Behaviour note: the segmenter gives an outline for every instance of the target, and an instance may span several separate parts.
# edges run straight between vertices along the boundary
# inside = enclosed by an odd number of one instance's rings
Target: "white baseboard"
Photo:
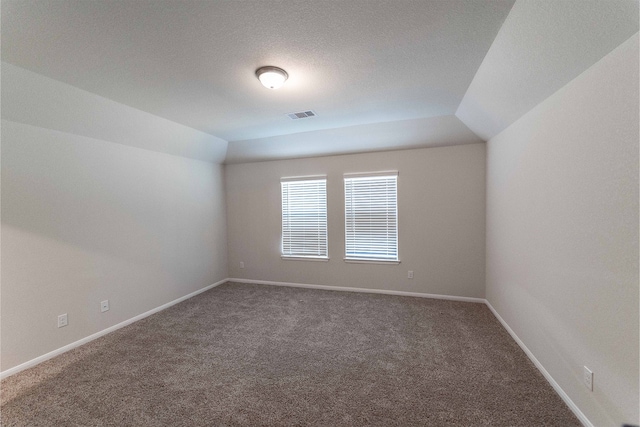
[[[369,293],[404,296],[427,298],[478,303],[486,303],[485,299],[481,298],[466,297],[445,295],[412,292],[376,289],[335,286],[325,285],[305,284],[285,282],[280,282],[259,280],[235,278],[229,278],[228,281],[233,282],[279,286],[305,288],[327,290],[352,292]]]
[[[39,364],[54,357],[87,343],[123,327],[149,316],[172,306],[195,296],[228,281],[228,279],[224,279],[213,284],[167,303],[117,324],[69,344],[4,371],[0,372],[0,380]]]
[[[491,305],[488,300],[485,300],[486,304],[493,314],[530,359],[557,393],[585,427],[594,427],[590,421],[554,379],[523,342],[510,327],[506,322]]]

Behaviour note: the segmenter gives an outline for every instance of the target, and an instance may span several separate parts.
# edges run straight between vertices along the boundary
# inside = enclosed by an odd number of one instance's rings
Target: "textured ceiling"
[[[103,139],[206,160],[219,159],[229,140],[225,161],[236,162],[472,143],[490,139],[638,31],[638,0],[493,0],[219,0],[215,1],[153,0],[90,1],[78,0],[2,0],[2,61],[13,65],[10,73],[3,73],[3,118]],[[284,67],[291,76],[285,86],[275,92],[262,87],[253,74],[262,64]],[[319,117],[293,121],[284,114],[312,109]],[[31,78],[44,88],[41,96],[29,89]],[[49,108],[39,105],[37,100],[49,101]],[[153,127],[147,138],[144,128]],[[58,99],[66,100],[61,110]],[[181,145],[188,138],[193,143]]]
[[[470,129],[487,141],[580,74],[638,31],[638,0],[587,0],[573,1],[545,0],[525,1],[519,0],[513,7],[485,58],[459,107],[456,114]]]
[[[228,142],[211,135],[105,98],[58,81],[3,62],[1,91],[2,103],[2,118],[11,121],[105,141],[216,163],[221,163],[225,160]]]
[[[453,115],[512,5],[514,0],[348,0],[281,1],[267,0],[223,1],[143,1],[2,0],[2,60],[124,104],[231,141],[364,124],[449,115]],[[260,65],[275,65],[286,69],[291,77],[283,88],[274,92],[261,87],[253,72]],[[313,109],[319,117],[292,122],[284,113]]]

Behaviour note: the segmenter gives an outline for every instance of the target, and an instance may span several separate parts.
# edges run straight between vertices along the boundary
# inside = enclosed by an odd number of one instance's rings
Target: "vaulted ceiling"
[[[228,141],[227,162],[235,162],[481,142],[495,135],[638,31],[638,0],[601,1],[513,0],[348,0],[281,1],[269,0],[222,1],[136,0],[90,2],[76,0],[2,0],[2,61],[127,106]],[[291,76],[280,90],[265,90],[255,78],[254,70],[263,64],[283,67]],[[285,113],[311,109],[318,117],[293,121]]]

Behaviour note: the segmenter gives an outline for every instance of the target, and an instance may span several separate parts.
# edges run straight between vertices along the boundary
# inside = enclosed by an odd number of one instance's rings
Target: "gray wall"
[[[283,282],[404,291],[470,297],[484,297],[485,239],[485,144],[374,153],[227,165],[225,169],[229,244],[229,277]],[[344,262],[344,204],[343,173],[398,170],[399,252],[401,265],[354,264]],[[280,256],[281,232],[280,177],[327,174],[329,241],[329,262],[282,260]],[[407,270],[414,270],[414,279],[407,279]],[[240,269],[240,261],[245,262],[245,269]]]
[[[226,152],[226,141],[6,63],[2,63],[1,255],[2,271],[1,300],[2,372],[193,292],[227,277],[226,219],[225,215],[222,161]],[[69,315],[69,326],[57,329],[57,316],[64,313]],[[110,300],[111,310],[101,314],[99,302],[106,299]]]
[[[638,39],[637,34],[487,143],[487,299],[563,389],[593,423],[598,426],[638,423],[639,336],[638,231]],[[583,364],[594,372],[594,391],[590,392],[582,383]]]
[[[200,161],[2,120],[2,233],[1,250],[2,272],[2,371],[13,367],[197,290],[227,277],[225,212],[222,165]],[[69,326],[57,329],[57,315],[68,312]],[[99,302],[109,298],[111,310],[101,314]]]
[[[226,226],[222,165],[215,163],[224,157],[226,142],[186,127],[10,65],[2,63],[2,291],[2,349],[0,370],[4,371],[179,298],[227,277]],[[57,315],[68,313],[69,326],[57,329]],[[110,300],[111,310],[100,314],[100,300]]]

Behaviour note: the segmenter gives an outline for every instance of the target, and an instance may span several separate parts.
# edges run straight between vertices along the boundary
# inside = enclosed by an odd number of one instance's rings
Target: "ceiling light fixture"
[[[287,79],[288,75],[286,71],[280,68],[272,66],[266,66],[258,68],[255,72],[256,76],[265,87],[271,89],[276,89],[282,86]]]

